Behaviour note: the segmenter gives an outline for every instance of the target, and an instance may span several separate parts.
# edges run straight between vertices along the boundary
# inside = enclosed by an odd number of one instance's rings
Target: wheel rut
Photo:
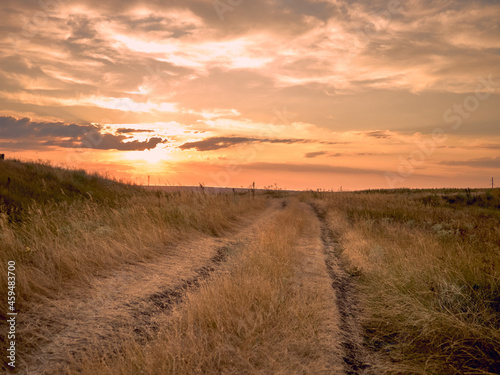
[[[134,315],[136,319],[142,320],[142,324],[138,325],[138,327],[134,328],[134,333],[140,336],[146,340],[150,338],[150,333],[158,331],[159,327],[154,321],[154,316],[160,313],[166,313],[172,310],[174,307],[183,302],[188,291],[198,288],[203,280],[205,280],[220,267],[222,263],[226,261],[230,253],[238,245],[237,241],[230,244],[220,247],[216,249],[216,254],[210,258],[207,264],[195,270],[193,276],[189,278],[180,280],[178,284],[174,286],[152,294],[139,301],[134,301],[125,305],[131,309],[131,315]],[[141,306],[147,305],[146,309]]]
[[[367,350],[363,347],[363,338],[362,329],[358,321],[359,313],[359,308],[355,290],[352,278],[345,270],[345,266],[341,256],[341,246],[336,239],[335,235],[329,230],[324,213],[314,203],[309,203],[320,222],[321,228],[321,238],[325,255],[325,262],[328,273],[331,279],[331,285],[336,295],[337,306],[340,317],[340,328],[342,332],[342,340],[341,344],[343,351],[344,370],[346,374],[372,374],[371,366],[368,360]]]

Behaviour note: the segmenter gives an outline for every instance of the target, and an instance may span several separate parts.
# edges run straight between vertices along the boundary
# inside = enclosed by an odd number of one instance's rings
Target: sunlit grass
[[[162,322],[162,329],[149,343],[139,343],[132,337],[124,338],[119,355],[105,350],[90,353],[80,371],[85,374],[254,374],[262,373],[277,374],[325,374],[338,373],[341,369],[338,358],[338,328],[334,325],[335,305],[331,295],[330,280],[325,270],[321,249],[314,249],[320,260],[313,271],[306,272],[305,260],[315,256],[297,247],[300,238],[309,232],[319,236],[319,230],[313,214],[296,204],[292,204],[268,221],[259,231],[255,242],[249,244],[230,260],[225,272],[220,273],[202,285],[200,289],[189,294],[186,301],[171,318],[166,317]]]
[[[449,201],[439,198],[436,205],[429,205],[424,196],[389,194],[364,194],[347,193],[326,195],[318,201],[333,232],[339,239],[343,249],[342,254],[352,275],[356,275],[364,312],[362,317],[368,344],[387,359],[378,369],[379,373],[451,374],[460,373],[497,373],[500,369],[500,226],[498,210],[494,208],[484,208],[466,204],[450,206]]]

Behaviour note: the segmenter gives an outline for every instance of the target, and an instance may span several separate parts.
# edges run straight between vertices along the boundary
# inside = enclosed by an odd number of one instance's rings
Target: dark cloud
[[[85,39],[93,39],[97,36],[97,32],[93,21],[87,17],[83,15],[73,15],[67,24],[72,30],[72,35],[66,39],[70,41],[75,41]]]
[[[370,131],[365,133],[366,136],[380,139],[384,139],[391,138],[391,137],[392,136],[385,131],[378,130],[374,131]]]
[[[304,156],[307,158],[313,158],[324,155],[324,156],[331,157],[339,157],[343,155],[342,153],[335,153],[324,151],[320,151],[318,152],[314,152],[306,153]]]
[[[115,19],[125,31],[132,29],[138,33],[147,34],[150,38],[159,39],[176,38],[174,39],[190,36],[195,32],[197,28],[195,24],[185,21],[180,24],[172,17],[163,16],[152,14],[150,15],[142,16],[118,15]]]
[[[69,148],[88,148],[102,150],[134,151],[140,151],[149,150],[154,148],[159,144],[164,143],[168,141],[158,137],[153,137],[146,141],[140,141],[136,140],[125,142],[123,142],[131,138],[123,136],[117,136],[109,134],[95,134],[95,136],[86,137],[80,140],[57,140],[44,142],[43,144],[47,146],[55,146]]]
[[[284,144],[305,143],[309,143],[313,141],[302,139],[264,139],[244,137],[211,137],[200,141],[192,142],[188,142],[183,144],[179,146],[180,149],[185,150],[194,148],[198,151],[210,151],[229,147],[240,144],[257,143],[280,143]]]
[[[117,135],[102,133],[102,127],[97,125],[91,125],[65,124],[61,122],[40,122],[32,121],[28,118],[17,119],[9,116],[0,117],[0,139],[5,140],[14,140],[21,139],[25,142],[9,142],[3,143],[11,148],[18,148],[22,144],[28,149],[33,150],[53,146],[69,148],[89,148],[102,150],[141,151],[154,148],[159,144],[168,141],[158,137],[151,138],[146,141],[138,141],[124,135]]]
[[[137,140],[125,142],[123,141],[129,138],[119,136],[115,136],[110,134],[103,134],[102,137],[102,141],[98,142],[94,147],[89,147],[92,148],[99,149],[103,150],[112,149],[123,151],[142,151],[151,149],[155,148],[159,144],[164,143],[167,141],[159,137],[153,137],[146,141],[137,141]],[[81,142],[81,147],[87,147],[84,141]]]
[[[494,168],[492,169],[500,168],[500,156],[496,156],[494,157],[485,157],[462,161],[446,161],[440,162],[440,164],[452,166],[463,166],[479,168]]]
[[[320,156],[325,155],[328,153],[325,151],[320,151],[316,152],[310,152],[305,154],[304,157],[307,158],[314,158]]]
[[[179,146],[180,149],[185,150],[194,148],[198,151],[208,151],[226,148],[239,144],[249,143],[255,140],[251,138],[239,137],[212,137],[200,141],[192,142],[188,142],[183,144]]]
[[[123,128],[119,128],[114,131],[119,134],[139,133],[147,133],[154,132],[154,130],[145,129],[141,129]]]
[[[65,124],[61,122],[40,122],[32,121],[28,118],[17,119],[10,116],[0,116],[0,139],[7,139],[28,138],[37,137],[41,138],[48,137],[65,137],[76,138],[94,130],[94,131],[98,129],[98,127],[94,125]]]

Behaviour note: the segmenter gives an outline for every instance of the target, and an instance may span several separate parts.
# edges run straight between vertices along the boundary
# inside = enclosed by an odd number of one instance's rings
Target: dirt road
[[[48,374],[67,373],[68,366],[77,363],[89,348],[106,345],[112,351],[119,350],[120,342],[116,339],[128,335],[135,335],[138,341],[145,340],[158,329],[157,318],[182,302],[186,289],[196,287],[201,280],[207,278],[233,253],[237,253],[239,248],[255,239],[258,230],[278,212],[286,207],[284,200],[273,200],[264,212],[243,222],[232,232],[221,238],[202,236],[173,245],[165,250],[162,256],[140,264],[130,264],[105,276],[92,279],[88,288],[70,291],[41,305],[37,305],[23,313],[21,324],[25,329],[19,333],[26,339],[29,351],[22,354],[19,374]],[[297,245],[303,255],[305,267],[300,276],[320,288],[329,289],[331,294],[331,335],[325,339],[332,341],[332,368],[337,369],[332,373],[353,374],[369,373],[369,368],[361,343],[361,334],[356,318],[356,301],[349,277],[343,269],[335,239],[328,229],[325,220],[312,205],[302,204],[303,210],[315,220],[314,230]]]
[[[195,285],[199,279],[207,277],[228,254],[236,251],[241,244],[252,240],[257,227],[267,220],[272,220],[273,213],[282,208],[279,202],[273,202],[264,212],[255,217],[249,218],[238,225],[236,229],[225,237],[217,238],[201,235],[191,240],[173,245],[165,249],[162,256],[145,263],[128,265],[105,276],[93,279],[85,290],[78,289],[65,293],[59,298],[55,298],[24,312],[21,317],[20,326],[25,328],[19,332],[27,342],[29,351],[20,355],[21,362],[19,366],[21,374],[52,374],[64,372],[67,365],[78,360],[79,356],[95,343],[104,341],[111,347],[117,344],[113,338],[132,331],[141,336],[147,336],[149,331],[155,331],[155,316],[181,301],[184,289]]]

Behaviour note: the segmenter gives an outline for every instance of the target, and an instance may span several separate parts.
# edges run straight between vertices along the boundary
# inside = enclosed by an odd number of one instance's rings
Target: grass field
[[[234,197],[227,195],[203,195],[195,193],[176,193],[146,192],[142,188],[123,184],[77,170],[73,171],[53,168],[47,165],[7,161],[0,163],[2,181],[7,176],[12,176],[9,190],[3,183],[1,201],[4,206],[0,218],[2,250],[0,254],[2,265],[11,260],[16,261],[18,295],[17,302],[19,307],[26,301],[48,296],[58,291],[65,282],[83,282],[104,270],[118,267],[121,263],[138,261],[152,257],[161,250],[161,246],[198,233],[205,233],[215,236],[230,228],[237,218],[263,207],[262,200],[254,200],[249,197]],[[3,272],[0,281],[2,302],[5,306],[7,279]]]
[[[460,191],[439,193],[429,191],[375,192],[332,194],[315,194],[314,200],[327,220],[330,230],[339,238],[346,267],[356,281],[363,309],[361,319],[365,332],[367,345],[374,351],[382,354],[385,360],[379,372],[427,374],[469,374],[498,373],[500,368],[500,197],[498,190],[472,193]],[[312,198],[308,195],[302,199]]]
[[[19,313],[18,339],[18,373],[151,374],[340,374],[349,373],[386,374],[500,374],[500,194],[498,190],[407,190],[340,193],[310,192],[272,192],[213,194],[201,191],[171,192],[147,190],[76,170],[57,169],[47,164],[0,161],[0,257],[5,271],[10,260],[16,262],[16,308]],[[359,332],[361,370],[354,369],[349,346],[355,332]],[[8,285],[6,271],[0,272],[0,304],[7,306]],[[345,316],[350,316],[356,326],[346,330]],[[5,327],[2,323],[2,349],[5,353]],[[0,315],[6,321],[6,309],[2,307]],[[325,241],[325,234],[332,241],[332,249]],[[336,268],[326,268],[333,260]]]

